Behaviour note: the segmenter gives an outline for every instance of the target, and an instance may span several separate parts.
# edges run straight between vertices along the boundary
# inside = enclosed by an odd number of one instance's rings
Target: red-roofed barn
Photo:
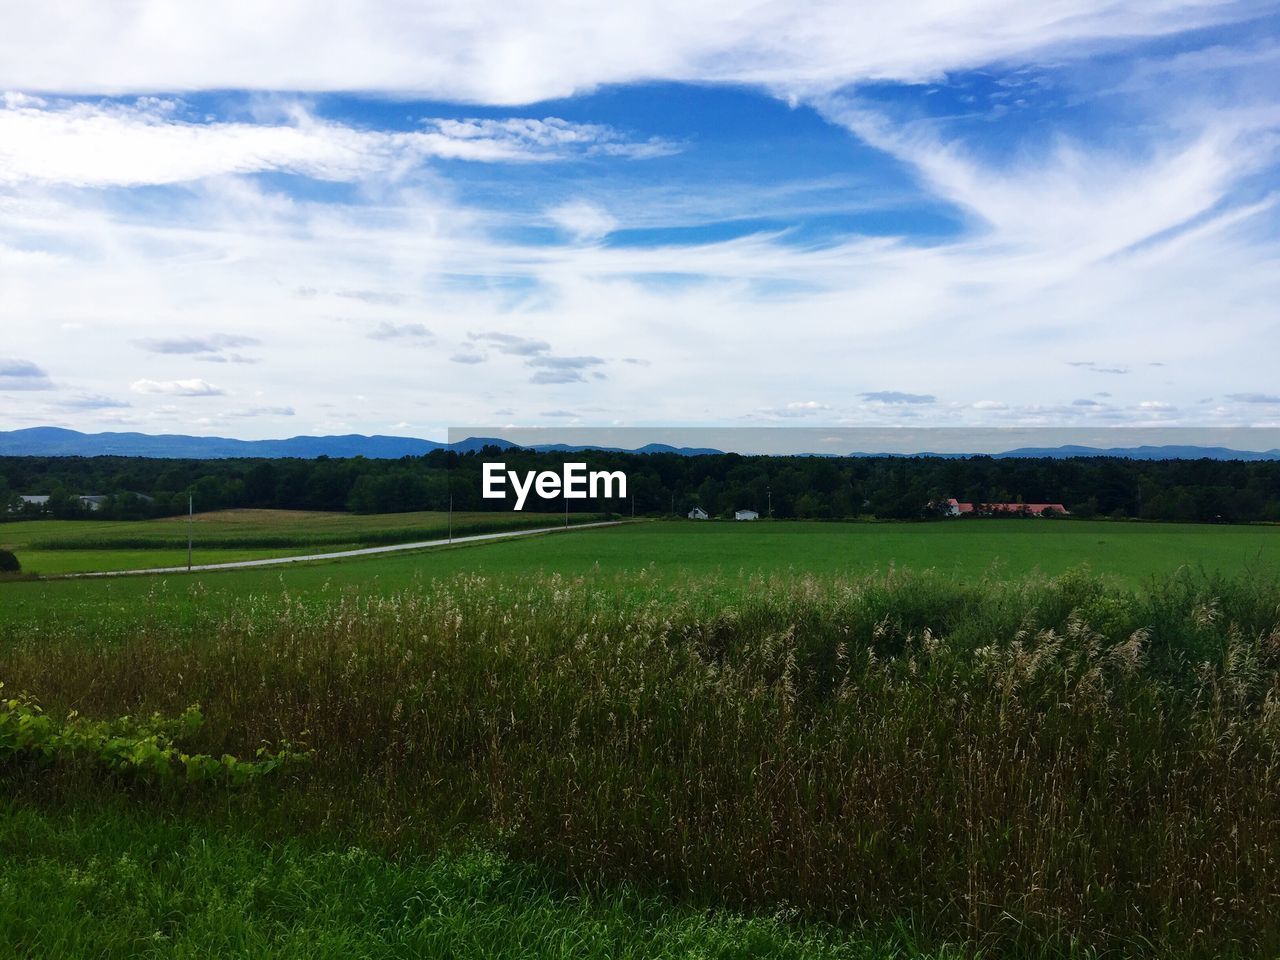
[[[980,516],[1043,516],[1047,512],[1051,514],[1069,515],[1069,511],[1060,503],[977,503],[961,502],[951,497],[947,502],[949,508],[947,512],[951,516],[975,515]]]

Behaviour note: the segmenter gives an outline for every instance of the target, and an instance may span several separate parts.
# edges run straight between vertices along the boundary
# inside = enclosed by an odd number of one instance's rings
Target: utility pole
[[[188,523],[188,562],[187,567],[189,574],[192,569],[193,539],[193,494],[189,490],[189,500]]]
[[[448,540],[451,545],[452,542],[452,523],[453,499],[451,492],[449,496],[448,517]]]
[[[675,496],[674,491],[671,496],[671,514],[673,518],[676,514],[674,504]]]
[[[772,519],[771,489],[771,487],[767,487],[767,501],[768,499],[767,515],[769,519]]]
[[[565,525],[566,529],[569,525],[569,500],[567,494],[564,498],[565,516]]]

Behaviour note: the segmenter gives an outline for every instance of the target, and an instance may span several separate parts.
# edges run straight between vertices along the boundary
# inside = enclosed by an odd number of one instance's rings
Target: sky
[[[687,426],[1280,426],[1280,4],[1191,0],[948,0],[944,3],[851,2],[404,2],[348,0],[342,4],[61,0],[8,16],[0,40],[0,254],[0,430],[35,426],[262,438],[359,432],[443,439],[450,425]]]

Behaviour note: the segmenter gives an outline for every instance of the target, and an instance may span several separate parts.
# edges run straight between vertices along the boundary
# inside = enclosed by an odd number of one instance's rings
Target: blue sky
[[[235,0],[204,11],[164,2],[125,2],[110,18],[91,3],[29,14],[0,40],[0,248],[0,430],[33,425],[264,437],[309,433],[396,433],[441,438],[449,424],[961,426],[1280,425],[1280,172],[1280,12],[1274,4],[968,1],[926,14],[891,3],[639,3],[622,10],[551,0],[521,8],[358,2],[317,19],[304,3],[279,3],[268,18],[253,4]]]

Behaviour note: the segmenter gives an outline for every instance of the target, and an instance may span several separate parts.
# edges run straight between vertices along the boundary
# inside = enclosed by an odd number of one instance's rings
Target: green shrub
[[[20,562],[14,553],[5,549],[0,549],[0,573],[16,573],[21,571],[21,566]]]
[[[22,694],[0,701],[0,765],[27,758],[45,762],[85,761],[110,771],[137,774],[145,779],[225,782],[236,786],[270,774],[285,764],[305,760],[308,755],[291,750],[287,744],[275,752],[260,747],[251,762],[226,754],[219,757],[181,752],[176,743],[197,731],[205,721],[198,707],[192,705],[175,718],[165,719],[158,714],[141,721],[126,716],[113,721],[91,721],[72,712],[59,721],[46,714],[33,699]]]

